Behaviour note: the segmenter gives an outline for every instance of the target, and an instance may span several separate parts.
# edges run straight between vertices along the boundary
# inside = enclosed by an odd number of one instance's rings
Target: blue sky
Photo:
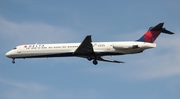
[[[108,98],[115,99],[119,98],[128,99],[180,99],[180,68],[179,64],[180,60],[179,33],[180,19],[179,7],[180,1],[178,0],[151,0],[147,2],[143,0],[128,1],[126,0],[74,0],[50,0],[52,1],[38,0],[34,1],[30,0],[1,0],[0,7],[0,43],[1,47],[0,54],[0,98],[3,99],[86,99],[110,99]],[[114,56],[111,58],[127,62],[124,64],[117,64],[101,62],[96,66],[84,59],[74,57],[70,58],[28,59],[22,59],[16,60],[16,64],[12,64],[9,58],[5,57],[5,53],[18,45],[23,44],[48,43],[75,42],[81,42],[85,36],[91,34],[93,41],[112,41],[135,40],[140,38],[149,27],[157,24],[160,22],[165,22],[165,27],[170,30],[176,33],[175,35],[169,35],[163,34],[156,40],[157,48],[151,49],[139,54],[120,56]]]

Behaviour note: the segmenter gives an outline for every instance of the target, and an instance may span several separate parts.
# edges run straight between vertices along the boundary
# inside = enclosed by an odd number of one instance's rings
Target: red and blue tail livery
[[[153,27],[149,27],[151,28],[138,40],[136,41],[148,42],[149,43],[153,43],[160,34],[162,32],[163,33],[170,34],[174,34],[174,33],[170,31],[165,29],[166,28],[163,28],[164,23],[159,23],[159,24]]]

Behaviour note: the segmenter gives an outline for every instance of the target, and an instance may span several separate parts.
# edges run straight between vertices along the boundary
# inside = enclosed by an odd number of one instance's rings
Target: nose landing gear
[[[12,63],[15,64],[15,58],[13,58]]]

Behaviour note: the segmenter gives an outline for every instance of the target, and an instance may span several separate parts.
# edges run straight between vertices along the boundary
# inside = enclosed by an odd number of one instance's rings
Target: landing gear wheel
[[[98,64],[97,60],[93,60],[93,64],[96,65]]]
[[[91,58],[93,57],[89,56],[86,58],[90,61],[93,59]]]
[[[15,64],[15,59],[14,60],[13,58],[12,63]]]

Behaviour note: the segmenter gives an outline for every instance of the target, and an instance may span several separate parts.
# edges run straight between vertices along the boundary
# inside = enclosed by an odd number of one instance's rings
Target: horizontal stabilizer
[[[174,33],[168,30],[165,29],[167,28],[163,28],[161,32],[163,33],[170,34],[174,34]]]
[[[165,29],[167,28],[162,28],[164,24],[165,23],[159,23],[159,24],[150,29],[150,31],[161,31],[163,33],[170,34],[174,34],[174,33],[168,30]]]

